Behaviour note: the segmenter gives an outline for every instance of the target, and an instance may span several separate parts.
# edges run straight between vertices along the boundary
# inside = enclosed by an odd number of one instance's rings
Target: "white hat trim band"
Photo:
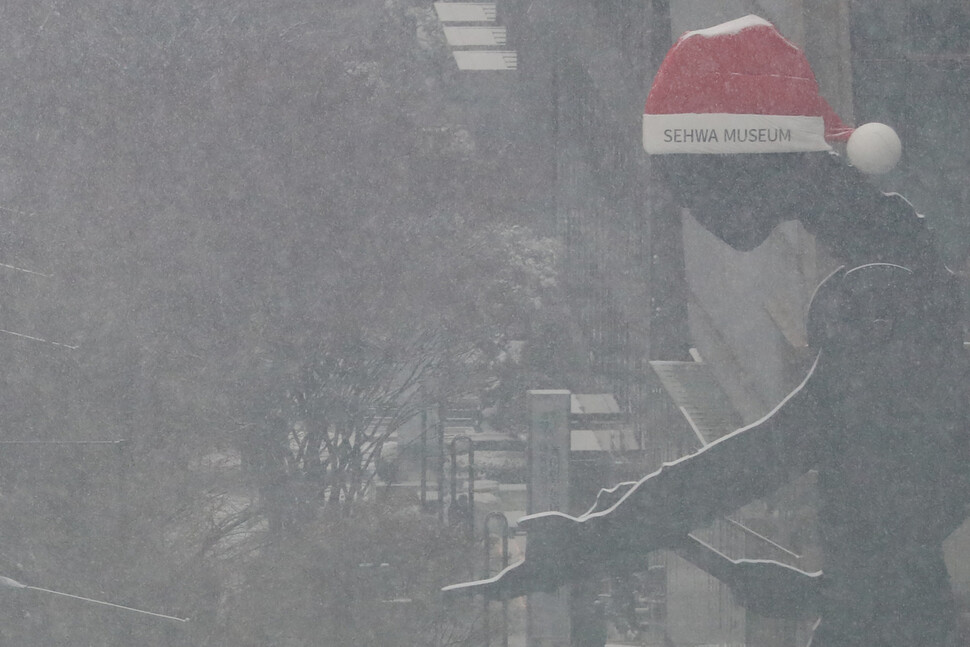
[[[832,150],[824,137],[824,119],[819,116],[795,116],[719,113],[699,113],[695,114],[643,114],[643,147],[648,154],[720,154],[810,152]]]

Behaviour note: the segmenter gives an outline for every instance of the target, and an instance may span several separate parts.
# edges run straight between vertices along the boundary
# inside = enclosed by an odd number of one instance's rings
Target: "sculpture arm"
[[[728,435],[692,454],[668,464],[634,484],[618,486],[612,493],[620,498],[604,509],[596,507],[577,519],[556,513],[542,513],[525,518],[520,523],[530,534],[530,553],[546,553],[541,546],[551,534],[561,536],[550,545],[563,545],[562,537],[574,534],[581,548],[579,561],[621,563],[624,556],[637,558],[650,551],[675,545],[693,528],[765,495],[813,467],[823,449],[825,432],[830,426],[817,402],[810,384],[821,360],[819,355],[804,381],[770,413],[760,420]],[[574,525],[573,532],[563,530]]]
[[[819,458],[830,423],[823,415],[810,386],[820,361],[819,356],[805,380],[767,416],[678,461],[674,461],[636,483],[621,484],[597,499],[600,505],[578,518],[558,512],[543,512],[523,518],[518,525],[528,533],[526,558],[490,579],[445,587],[446,595],[481,593],[490,599],[512,598],[535,591],[551,591],[569,581],[643,566],[642,557],[650,551],[682,545],[693,527],[760,497],[811,468]]]

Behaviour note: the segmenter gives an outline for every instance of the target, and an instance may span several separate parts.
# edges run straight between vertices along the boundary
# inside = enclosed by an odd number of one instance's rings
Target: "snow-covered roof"
[[[635,432],[631,429],[574,429],[570,432],[572,452],[595,452],[618,453],[633,451],[640,449]]]
[[[571,409],[570,413],[574,415],[618,415],[622,413],[620,408],[612,394],[571,394]]]

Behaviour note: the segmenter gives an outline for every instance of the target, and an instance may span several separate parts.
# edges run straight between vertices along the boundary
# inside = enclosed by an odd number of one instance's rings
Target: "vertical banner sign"
[[[528,392],[530,422],[529,445],[529,482],[528,513],[534,513],[555,510],[568,511],[570,434],[569,417],[571,393],[567,390],[533,390]],[[536,593],[528,595],[528,647],[567,647],[570,643],[569,587],[564,585],[555,593]]]
[[[529,451],[529,491],[528,514],[550,511],[568,511],[568,466],[570,447],[569,414],[571,393],[567,390],[530,390],[528,394],[530,418]]]

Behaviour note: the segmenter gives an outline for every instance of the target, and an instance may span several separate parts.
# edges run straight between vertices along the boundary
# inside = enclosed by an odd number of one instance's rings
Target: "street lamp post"
[[[450,502],[454,508],[457,497],[457,443],[462,440],[467,442],[468,468],[468,501],[467,528],[468,538],[474,538],[474,448],[471,438],[465,435],[457,435],[451,441],[451,493]]]
[[[437,406],[436,424],[437,440],[437,503],[439,524],[444,525],[444,505],[445,457],[445,407],[443,402],[439,402]]]
[[[484,521],[484,561],[485,579],[491,577],[490,562],[490,522],[494,520],[499,521],[499,533],[501,540],[502,570],[509,566],[509,525],[508,520],[502,512],[492,512],[487,515]],[[508,599],[503,596],[502,604],[503,638],[502,647],[508,647],[509,643],[508,618]],[[489,601],[486,595],[484,599],[484,610],[483,619],[485,647],[490,647],[489,624]]]
[[[421,469],[420,478],[420,501],[422,513],[427,511],[427,473],[428,463],[427,459],[428,433],[428,414],[427,407],[422,407],[421,412],[420,460]]]

